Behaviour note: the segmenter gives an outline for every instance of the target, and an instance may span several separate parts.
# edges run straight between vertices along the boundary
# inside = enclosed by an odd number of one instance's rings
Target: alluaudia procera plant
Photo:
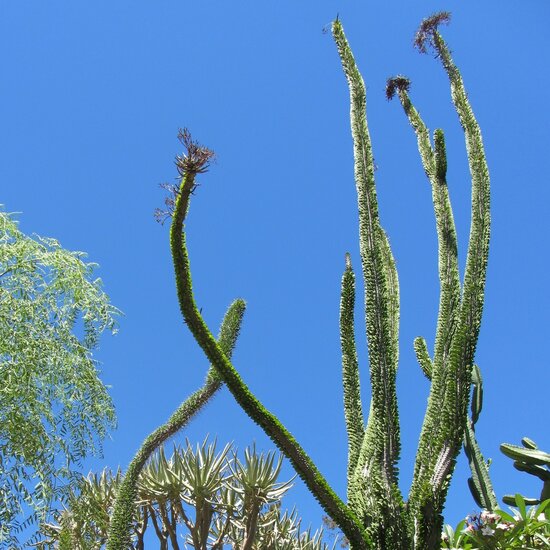
[[[363,415],[354,328],[355,281],[350,256],[346,256],[340,307],[340,324],[343,365],[344,408],[348,439],[347,502],[343,501],[330,486],[310,458],[279,419],[265,408],[244,382],[231,362],[229,355],[211,333],[195,303],[184,226],[197,174],[203,171],[211,153],[187,137],[183,140],[188,153],[175,159],[182,179],[174,194],[170,239],[179,304],[185,322],[212,365],[238,403],[253,421],[259,425],[289,460],[313,495],[346,536],[353,550],[373,548],[387,550],[407,549],[426,550],[439,548],[443,520],[442,513],[449,484],[465,433],[474,359],[482,313],[489,240],[489,178],[480,131],[468,101],[461,76],[438,29],[439,24],[449,22],[449,13],[439,13],[425,20],[417,33],[415,43],[422,53],[433,47],[449,79],[452,99],[464,131],[472,182],[471,227],[464,279],[461,283],[458,266],[457,239],[446,179],[447,163],[443,130],[436,130],[431,143],[429,131],[409,98],[409,80],[400,76],[388,81],[387,98],[397,95],[416,134],[422,163],[432,189],[439,249],[440,300],[434,351],[431,357],[424,338],[416,338],[414,345],[421,368],[432,383],[415,462],[413,479],[408,498],[404,498],[399,487],[397,465],[400,453],[400,438],[396,389],[398,357],[399,291],[396,269],[388,239],[380,223],[374,175],[375,169],[366,116],[366,96],[365,87],[339,20],[333,23],[332,32],[349,86],[351,101],[351,125],[354,144],[355,176],[359,209],[359,245],[365,288],[365,310],[372,397],[366,424]]]

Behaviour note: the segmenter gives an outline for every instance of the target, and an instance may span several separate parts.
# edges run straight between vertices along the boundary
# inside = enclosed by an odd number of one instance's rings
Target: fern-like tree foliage
[[[93,276],[95,265],[84,262],[84,253],[66,251],[56,240],[25,236],[11,215],[0,211],[0,544],[17,545],[17,532],[32,523],[46,518],[52,500],[60,496],[64,486],[71,483],[81,460],[91,452],[100,451],[102,440],[115,421],[114,409],[106,387],[101,381],[92,353],[102,332],[115,329],[113,315],[117,312],[102,289],[101,281]]]
[[[447,162],[443,130],[436,130],[432,138],[409,96],[409,81],[403,76],[388,80],[387,92],[388,100],[397,95],[416,134],[421,160],[432,190],[438,243],[440,298],[434,350],[431,354],[424,338],[417,338],[414,345],[422,371],[430,381],[430,392],[416,457],[412,484],[407,499],[400,492],[397,466],[400,454],[400,439],[396,382],[398,362],[399,289],[396,269],[389,242],[380,220],[374,174],[375,169],[366,113],[366,93],[364,83],[339,20],[333,22],[332,31],[350,91],[352,131],[359,216],[359,249],[365,289],[365,313],[372,398],[365,421],[360,395],[359,363],[354,325],[355,279],[350,255],[346,256],[340,307],[340,333],[343,362],[344,412],[348,435],[347,502],[343,501],[328,484],[311,459],[287,429],[252,393],[233,365],[229,356],[210,331],[196,305],[185,235],[185,222],[197,174],[205,171],[211,153],[184,133],[185,154],[175,160],[182,180],[174,192],[170,238],[179,304],[185,322],[210,362],[240,406],[287,457],[312,494],[344,534],[353,550],[372,548],[387,550],[405,549],[430,550],[439,548],[443,523],[442,512],[455,463],[463,442],[472,449],[473,430],[469,430],[465,439],[475,351],[482,314],[490,228],[489,199],[489,179],[480,130],[470,106],[461,76],[438,29],[439,24],[448,22],[449,14],[441,13],[424,20],[414,42],[422,54],[432,48],[449,78],[452,99],[464,132],[471,175],[472,200],[471,226],[464,278],[459,275],[457,238],[446,180]],[[476,421],[481,407],[472,410]],[[480,453],[474,460],[482,461]]]

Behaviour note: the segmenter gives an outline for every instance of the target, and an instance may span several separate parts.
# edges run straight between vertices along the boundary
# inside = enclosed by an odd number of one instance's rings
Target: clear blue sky
[[[106,443],[104,459],[89,462],[91,468],[125,466],[145,436],[165,419],[185,397],[202,383],[208,365],[182,322],[176,301],[167,228],[154,223],[153,210],[164,203],[160,182],[174,182],[178,127],[189,126],[194,137],[217,151],[218,161],[200,181],[187,224],[197,302],[214,331],[233,298],[244,297],[249,306],[233,363],[266,406],[279,415],[342,496],[345,492],[346,440],[343,420],[338,327],[339,286],[347,250],[358,268],[357,219],[347,87],[332,38],[321,31],[339,13],[367,86],[370,131],[373,139],[382,222],[390,236],[401,284],[401,356],[398,380],[403,449],[401,467],[402,486],[406,493],[429,388],[411,348],[414,336],[423,335],[433,345],[438,300],[437,245],[429,185],[423,173],[413,133],[398,103],[384,98],[385,78],[401,72],[412,79],[411,97],[431,128],[445,128],[449,154],[449,183],[459,234],[462,266],[469,229],[470,188],[463,137],[451,104],[447,80],[438,62],[413,50],[412,37],[421,19],[440,9],[452,10],[453,22],[443,31],[462,73],[483,134],[492,178],[493,233],[484,316],[476,358],[485,379],[485,407],[476,430],[485,456],[493,458],[492,475],[498,495],[518,491],[538,495],[539,482],[515,471],[497,447],[528,435],[548,451],[548,313],[550,309],[548,227],[550,208],[550,117],[545,95],[550,86],[548,25],[550,5],[542,1],[365,1],[268,2],[101,0],[93,2],[27,0],[0,4],[1,99],[0,104],[1,201],[8,212],[18,211],[22,231],[58,238],[66,248],[86,251],[101,267],[99,273],[114,304],[124,311],[117,337],[105,337],[97,354],[117,407],[119,426]],[[184,434],[195,442],[209,433],[243,447],[253,441],[266,450],[272,446],[224,390]],[[449,495],[446,517],[453,523],[476,508],[466,486],[467,467],[462,456]],[[286,503],[296,503],[306,523],[320,524],[321,511],[298,481]],[[361,309],[357,311],[365,404],[368,400],[368,367]]]

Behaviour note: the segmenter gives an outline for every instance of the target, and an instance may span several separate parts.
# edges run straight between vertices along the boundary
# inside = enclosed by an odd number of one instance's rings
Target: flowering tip
[[[398,75],[395,77],[388,78],[386,86],[386,97],[388,101],[392,100],[396,92],[403,91],[408,92],[410,85],[410,80],[404,76]]]
[[[423,20],[415,35],[414,42],[414,46],[422,53],[427,53],[426,43],[433,44],[433,37],[437,29],[440,24],[449,24],[451,16],[450,12],[442,11],[443,12],[438,12]]]
[[[175,163],[179,173],[182,177],[186,174],[190,173],[194,174],[203,173],[207,171],[211,162],[215,155],[213,151],[201,145],[196,141],[193,140],[188,129],[184,128],[179,130],[178,137],[185,149],[185,153],[181,155],[176,155]]]

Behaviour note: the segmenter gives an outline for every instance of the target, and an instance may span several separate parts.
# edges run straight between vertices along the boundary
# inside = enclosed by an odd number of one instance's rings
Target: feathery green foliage
[[[0,211],[0,385],[2,389],[0,401],[0,543],[17,545],[16,532],[33,522],[46,519],[51,501],[61,495],[64,485],[71,483],[81,461],[88,453],[101,451],[101,441],[115,422],[114,408],[105,386],[100,380],[97,364],[92,357],[92,352],[104,330],[115,331],[114,315],[118,313],[102,290],[101,281],[93,276],[95,265],[84,261],[84,253],[64,250],[55,239],[31,238],[20,232],[12,216]],[[21,515],[27,516],[22,524]]]

